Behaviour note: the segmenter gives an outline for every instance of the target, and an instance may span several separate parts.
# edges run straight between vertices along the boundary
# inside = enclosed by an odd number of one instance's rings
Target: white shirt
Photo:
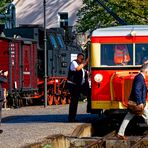
[[[77,62],[76,61],[72,61],[70,67],[71,72],[72,71],[76,71],[76,68],[79,66]],[[84,84],[85,80],[85,71],[82,67],[83,76],[82,74],[82,80],[81,84]]]

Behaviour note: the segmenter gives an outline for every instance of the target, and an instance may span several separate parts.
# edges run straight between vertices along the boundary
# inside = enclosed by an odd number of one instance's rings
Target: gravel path
[[[77,117],[78,121],[77,123],[69,123],[67,122],[68,112],[69,105],[59,105],[47,106],[49,107],[45,108],[42,106],[36,106],[22,107],[18,109],[3,110],[2,115],[2,119],[1,130],[2,128],[4,133],[0,134],[0,148],[16,148],[24,146],[27,144],[29,144],[42,141],[44,138],[52,135],[61,134],[68,136],[70,136],[74,130],[77,126],[85,123],[89,123],[94,121],[98,119],[97,115],[86,114],[86,103],[84,103],[80,102],[78,108],[78,113]]]

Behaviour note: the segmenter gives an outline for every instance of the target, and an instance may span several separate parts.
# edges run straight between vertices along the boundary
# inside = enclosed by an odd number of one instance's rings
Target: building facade
[[[68,26],[74,26],[76,22],[77,18],[77,13],[80,8],[81,8],[82,4],[82,0],[46,0],[46,24],[47,28],[56,27],[61,27],[65,25]],[[43,4],[44,0],[14,0],[13,3],[15,4],[16,8],[16,25],[18,26],[26,24],[34,24],[43,25],[44,23],[44,6]]]

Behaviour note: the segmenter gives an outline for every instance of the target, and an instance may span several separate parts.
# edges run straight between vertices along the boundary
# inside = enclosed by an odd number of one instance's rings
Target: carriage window
[[[133,63],[133,48],[132,44],[102,44],[101,47],[101,65],[115,66],[122,65],[132,65]]]
[[[60,48],[64,48],[64,43],[61,35],[59,34],[58,33],[57,37]]]
[[[143,64],[147,59],[148,61],[148,44],[136,44],[136,46],[134,47],[136,47],[135,51],[136,57],[135,61],[136,60],[135,64],[136,62],[136,65],[140,65]]]
[[[55,39],[53,35],[51,33],[50,35],[50,40],[52,44],[53,47],[56,48],[57,48],[57,44]]]

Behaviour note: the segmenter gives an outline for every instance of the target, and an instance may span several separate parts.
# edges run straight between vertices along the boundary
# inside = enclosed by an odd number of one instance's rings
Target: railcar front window
[[[147,59],[148,61],[148,44],[136,44],[135,48],[136,60],[135,58],[136,62],[135,61],[136,65],[140,65],[143,64]]]
[[[50,33],[50,38],[52,46],[55,48],[57,48],[57,44],[55,39],[53,35],[51,34]]]
[[[133,65],[133,45],[131,44],[102,44],[101,47],[101,65],[104,66],[102,65],[111,66],[118,66]]]

